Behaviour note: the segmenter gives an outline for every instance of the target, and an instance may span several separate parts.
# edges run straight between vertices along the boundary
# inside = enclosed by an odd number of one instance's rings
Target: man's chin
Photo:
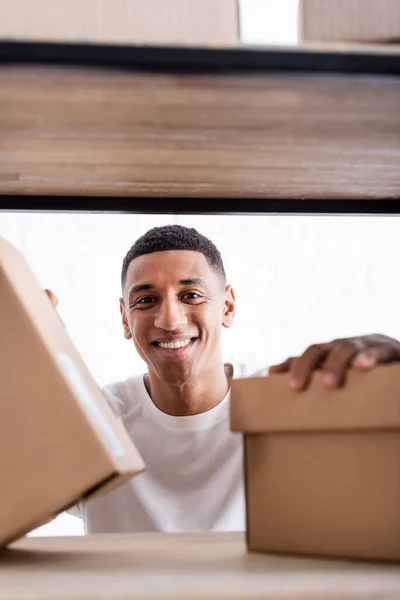
[[[196,370],[194,367],[193,363],[171,362],[170,363],[164,364],[153,365],[152,372],[168,386],[179,387],[188,383],[196,376]]]

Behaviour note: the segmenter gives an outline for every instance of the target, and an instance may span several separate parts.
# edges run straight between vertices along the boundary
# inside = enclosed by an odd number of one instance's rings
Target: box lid
[[[236,432],[252,433],[269,432],[359,430],[368,430],[372,429],[393,430],[400,429],[400,364],[381,365],[369,372],[360,372],[353,369],[348,372],[346,385],[339,389],[328,389],[322,384],[320,371],[315,373],[310,387],[305,392],[296,392],[289,389],[289,375],[271,375],[267,377],[234,380],[232,385],[231,396],[231,429]]]

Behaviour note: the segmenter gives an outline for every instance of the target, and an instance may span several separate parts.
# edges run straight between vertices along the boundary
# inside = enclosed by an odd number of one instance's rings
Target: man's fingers
[[[361,370],[368,370],[381,363],[400,362],[400,341],[378,333],[365,336],[358,336],[350,338],[337,339],[329,343],[312,345],[299,357],[288,359],[284,362],[270,368],[270,373],[282,373],[290,371],[289,385],[294,390],[302,390],[306,389],[311,379],[313,371],[322,367],[322,382],[329,387],[338,387],[344,383],[348,367],[354,367]]]
[[[359,351],[359,346],[353,342],[349,341],[344,341],[342,342],[337,342],[328,353],[322,368],[322,381],[326,386],[334,388],[343,384],[346,374],[347,369],[351,362]]]
[[[48,297],[54,308],[56,308],[58,304],[58,299],[54,293],[51,290],[45,289],[45,292]]]
[[[272,374],[276,374],[289,372],[292,362],[294,359],[293,357],[289,357],[284,361],[283,362],[269,367],[268,372]]]
[[[58,300],[57,296],[50,290],[46,289],[44,290],[54,308],[56,308],[58,304]],[[64,323],[61,318],[57,311],[55,311],[56,314],[60,320],[61,324],[65,327]]]
[[[361,370],[368,370],[376,366],[377,362],[377,358],[376,357],[371,350],[367,351],[364,351],[357,354],[354,358],[352,362],[352,367]]]
[[[387,346],[389,347],[373,348],[359,352],[354,358],[352,362],[352,366],[360,370],[368,370],[380,363],[388,363],[400,360],[399,359],[399,352],[397,348]]]
[[[294,359],[291,369],[291,375],[289,384],[292,389],[297,391],[304,390],[307,386],[311,378],[313,372],[324,360],[331,345],[329,344],[314,344],[305,351],[302,356]]]

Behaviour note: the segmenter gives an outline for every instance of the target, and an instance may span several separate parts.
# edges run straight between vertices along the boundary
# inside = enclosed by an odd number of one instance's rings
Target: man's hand
[[[58,304],[58,299],[55,295],[51,290],[45,289],[45,292],[48,297],[54,308],[56,308]]]
[[[344,383],[347,369],[353,367],[362,370],[369,370],[378,364],[400,361],[400,342],[385,335],[374,334],[365,336],[339,339],[326,343],[312,345],[299,357],[292,357],[277,365],[270,366],[269,373],[290,373],[290,387],[294,390],[304,390],[308,386],[314,370],[322,369],[322,380],[325,385],[332,388],[338,387]]]

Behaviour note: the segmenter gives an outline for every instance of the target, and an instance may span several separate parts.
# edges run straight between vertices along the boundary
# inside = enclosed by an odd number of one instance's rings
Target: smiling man
[[[133,340],[137,351],[148,366],[148,373],[144,379],[147,390],[154,404],[165,413],[176,416],[186,416],[202,413],[216,406],[228,392],[229,382],[224,367],[220,343],[221,327],[230,327],[233,323],[235,304],[234,294],[231,286],[227,286],[226,277],[221,257],[217,249],[207,240],[193,231],[188,232],[172,226],[166,231],[154,230],[135,244],[124,260],[122,276],[122,286],[125,296],[120,300],[125,337]],[[167,234],[168,244],[164,243],[160,252],[160,239]]]
[[[214,244],[195,230],[175,225],[151,229],[133,245],[123,261],[120,307],[125,339],[133,341],[136,349],[147,365],[147,374],[105,386],[104,392],[144,459],[147,470],[119,488],[102,497],[89,501],[80,507],[87,533],[106,532],[238,530],[245,530],[245,509],[242,467],[242,440],[240,435],[231,433],[229,427],[229,391],[233,373],[232,365],[224,364],[221,349],[221,329],[233,325],[235,310],[235,294],[227,280],[221,256]],[[301,357],[290,359],[271,368],[276,372],[291,371],[291,387],[300,390],[305,388],[315,367],[323,368],[326,385],[335,386],[341,384],[348,365],[368,369],[380,362],[400,360],[400,343],[390,337],[372,335],[311,346]]]

